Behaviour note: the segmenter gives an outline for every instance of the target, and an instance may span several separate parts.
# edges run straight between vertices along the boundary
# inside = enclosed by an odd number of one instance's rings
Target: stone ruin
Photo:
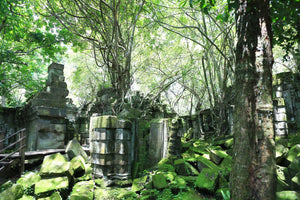
[[[32,150],[55,149],[64,148],[64,144],[66,129],[66,97],[68,94],[67,84],[64,80],[64,73],[63,75],[64,66],[60,64],[54,63],[48,67],[48,77],[45,89],[39,93],[31,99],[26,106],[25,121],[27,132],[27,150]]]
[[[184,133],[188,133],[190,138],[209,138],[214,131],[213,123],[210,116],[210,110],[204,110],[193,116],[185,116],[177,119],[172,116],[164,114],[163,109],[148,109],[153,112],[144,119],[135,116],[146,108],[133,108],[134,101],[129,101],[126,110],[120,113],[122,117],[127,117],[130,121],[120,120],[109,111],[110,103],[104,94],[102,101],[104,106],[100,107],[100,114],[94,114],[90,117],[86,108],[76,115],[75,123],[71,125],[75,129],[67,128],[68,123],[67,116],[69,111],[66,105],[68,92],[63,73],[64,66],[59,64],[53,63],[48,67],[48,79],[44,90],[28,101],[27,105],[23,110],[23,119],[27,129],[27,151],[47,149],[64,148],[66,141],[72,139],[75,133],[80,134],[85,144],[89,145],[92,164],[95,176],[104,177],[111,179],[127,179],[135,175],[132,174],[154,165],[160,160],[170,155],[175,155],[180,147],[180,138],[184,136]],[[290,134],[295,134],[300,128],[300,74],[283,73],[275,76],[273,81],[274,93],[274,112],[275,132],[276,136],[286,136]],[[232,107],[229,108],[228,115],[228,135],[232,129]],[[89,141],[86,141],[86,134],[89,134]],[[142,97],[136,95],[137,102]],[[68,131],[73,132],[73,136],[69,136]],[[5,118],[0,116],[0,122],[3,124],[1,120]],[[9,117],[15,121],[15,117]],[[134,116],[129,114],[134,112]],[[13,115],[17,115],[15,111]],[[176,123],[172,123],[175,119]]]

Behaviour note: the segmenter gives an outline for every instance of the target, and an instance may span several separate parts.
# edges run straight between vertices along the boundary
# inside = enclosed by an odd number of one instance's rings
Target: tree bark
[[[230,183],[231,191],[231,199],[236,200],[260,199],[267,200],[271,200],[275,199],[276,185],[275,150],[273,123],[272,88],[272,69],[273,61],[271,23],[269,11],[269,1],[265,0],[235,0],[238,6],[236,16],[238,41],[236,49],[235,93],[234,126],[234,151]]]

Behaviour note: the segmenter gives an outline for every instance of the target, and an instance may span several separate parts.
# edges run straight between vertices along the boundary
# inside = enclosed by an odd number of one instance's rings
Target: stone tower
[[[64,79],[64,74],[63,72],[64,66],[56,63],[52,63],[48,68],[48,77],[45,89],[30,100],[27,105],[26,109],[27,139],[27,150],[33,151],[34,150],[51,149],[60,148],[64,148],[64,141],[66,129],[66,97],[68,94],[67,85]]]

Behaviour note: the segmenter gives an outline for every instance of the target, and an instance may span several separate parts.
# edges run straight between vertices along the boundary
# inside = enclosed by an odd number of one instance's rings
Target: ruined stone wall
[[[288,72],[284,72],[286,73],[281,73],[273,76],[273,88],[274,110],[274,129],[276,136],[285,136],[289,135],[294,134],[300,130],[300,74],[295,74]]]
[[[48,77],[45,89],[29,101],[25,109],[25,113],[27,133],[27,150],[38,150],[47,149],[64,148],[64,143],[66,128],[66,97],[68,94],[67,85],[64,80],[63,70],[64,66],[60,64],[54,63],[48,67]]]

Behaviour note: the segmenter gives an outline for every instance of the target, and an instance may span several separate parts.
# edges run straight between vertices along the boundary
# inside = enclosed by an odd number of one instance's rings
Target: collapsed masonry
[[[64,80],[64,76],[63,72],[64,66],[56,63],[52,63],[48,68],[48,77],[45,89],[30,100],[26,106],[25,121],[27,132],[27,150],[31,151],[35,150],[50,149],[55,149],[64,148],[64,142],[66,130],[66,97],[68,94],[67,85]]]

